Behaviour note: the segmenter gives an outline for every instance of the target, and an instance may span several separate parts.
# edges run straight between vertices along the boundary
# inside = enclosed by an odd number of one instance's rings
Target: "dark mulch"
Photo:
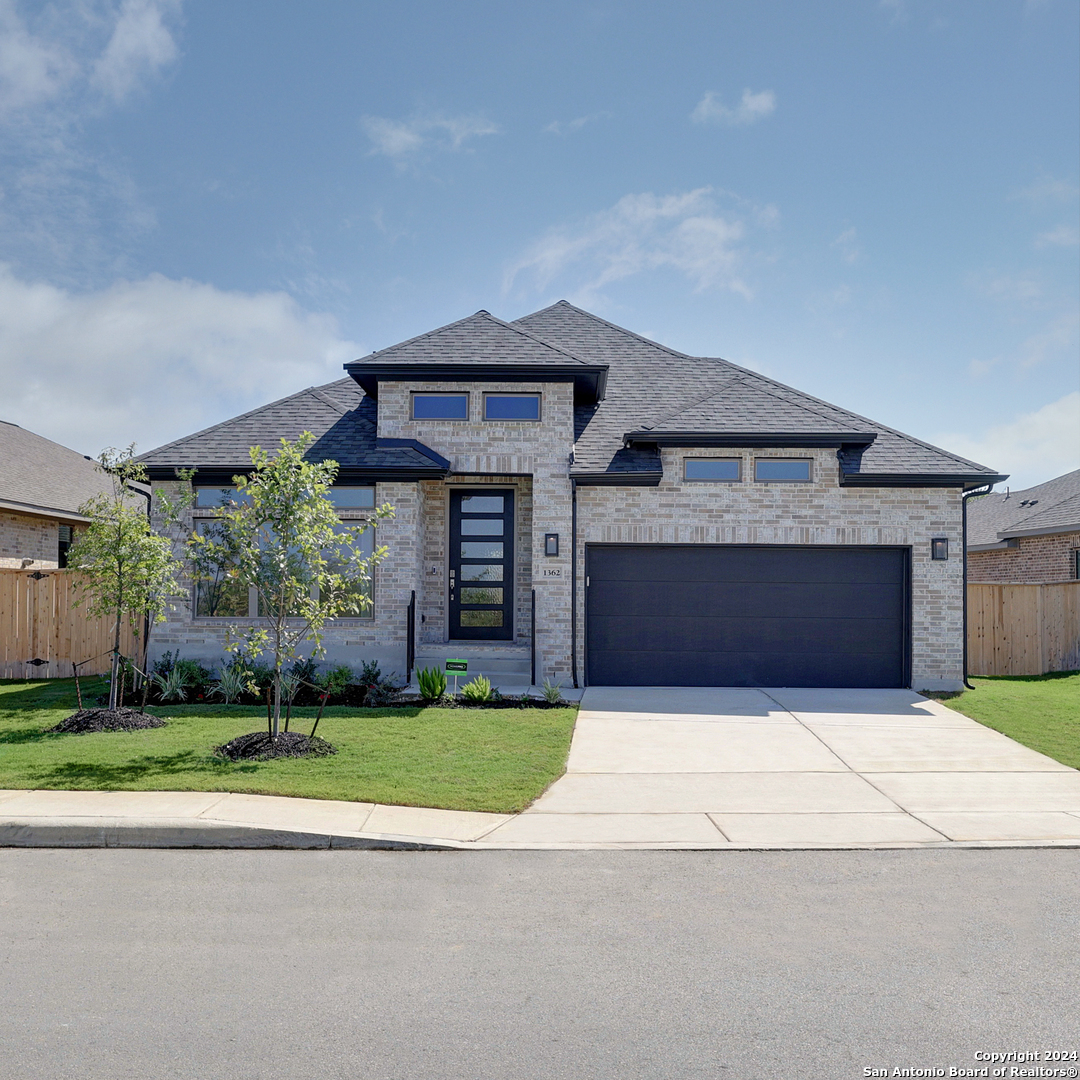
[[[281,732],[273,741],[267,731],[261,731],[238,736],[222,746],[215,747],[215,753],[230,760],[265,760],[284,757],[326,756],[338,753],[336,747],[319,737],[312,738],[300,732]]]
[[[80,710],[47,731],[51,732],[79,734],[99,732],[132,731],[166,726],[166,721],[150,714],[143,714],[134,709],[126,707],[120,707],[112,710],[105,708],[93,708]]]

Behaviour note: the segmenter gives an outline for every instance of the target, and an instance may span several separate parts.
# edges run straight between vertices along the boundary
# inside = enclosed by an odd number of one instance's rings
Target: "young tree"
[[[113,619],[114,640],[110,682],[109,709],[119,706],[120,643],[123,618],[128,618],[137,637],[141,632],[144,618],[148,626],[164,620],[167,601],[182,594],[176,578],[180,567],[169,540],[155,533],[148,518],[146,496],[135,485],[149,480],[144,467],[134,460],[134,443],[122,451],[108,447],[98,458],[99,468],[112,478],[112,493],[96,495],[81,506],[79,511],[91,520],[69,550],[68,565],[73,569],[74,605],[86,604],[89,614]]]
[[[272,738],[279,734],[284,664],[299,659],[301,645],[311,641],[314,655],[323,655],[322,630],[328,620],[344,615],[359,614],[371,604],[369,588],[372,567],[385,555],[385,547],[366,557],[360,549],[360,538],[369,525],[344,526],[328,496],[339,467],[336,461],[310,462],[304,458],[315,437],[305,431],[294,444],[283,438],[275,456],[257,446],[249,450],[253,468],[251,477],[235,476],[236,498],[226,499],[212,526],[192,535],[187,546],[196,579],[228,583],[241,594],[256,590],[260,618],[248,625],[229,627],[228,649],[252,658],[269,654],[274,664]],[[387,504],[375,511],[375,521],[393,515],[393,508]]]

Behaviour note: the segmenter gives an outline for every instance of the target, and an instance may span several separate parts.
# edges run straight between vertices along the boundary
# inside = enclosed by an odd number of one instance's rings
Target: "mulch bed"
[[[101,732],[127,732],[166,726],[166,721],[149,714],[143,714],[132,708],[121,707],[111,710],[107,708],[93,708],[80,710],[47,731],[51,732],[79,734]]]
[[[266,760],[285,757],[329,756],[338,752],[329,742],[317,737],[312,738],[300,732],[281,732],[273,741],[267,731],[261,731],[238,736],[222,746],[215,747],[215,753],[230,760]]]

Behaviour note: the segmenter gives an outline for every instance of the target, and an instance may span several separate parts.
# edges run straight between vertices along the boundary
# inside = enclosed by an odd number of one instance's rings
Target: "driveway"
[[[798,847],[945,845],[952,843],[1080,843],[1080,773],[914,692],[898,690],[631,688],[589,688],[584,694],[566,772],[530,810],[487,833],[479,845],[575,846]]]

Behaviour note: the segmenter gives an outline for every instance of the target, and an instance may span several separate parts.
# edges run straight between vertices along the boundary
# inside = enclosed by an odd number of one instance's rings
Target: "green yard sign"
[[[445,668],[447,672],[457,672],[462,673],[467,672],[467,660],[461,659],[447,659],[445,662]]]

